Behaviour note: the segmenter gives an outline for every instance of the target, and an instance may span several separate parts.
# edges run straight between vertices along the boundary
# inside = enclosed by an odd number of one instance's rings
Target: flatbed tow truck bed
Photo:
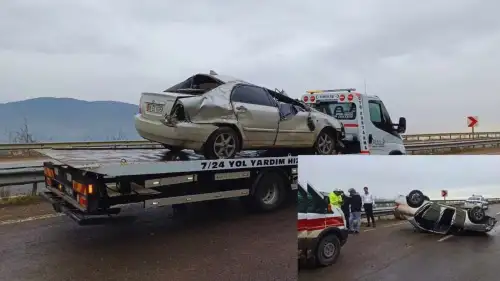
[[[282,206],[291,191],[296,190],[298,157],[289,155],[283,156],[271,156],[256,152],[245,153],[234,159],[214,160],[205,160],[199,155],[188,152],[176,153],[161,149],[79,150],[43,149],[37,151],[55,160],[44,162],[44,172],[47,191],[43,193],[44,197],[51,202],[56,212],[63,212],[82,225],[102,223],[102,218],[120,213],[122,205],[141,203],[146,208],[165,206],[184,206],[189,203],[228,198],[240,197],[246,206],[259,211],[272,211]]]

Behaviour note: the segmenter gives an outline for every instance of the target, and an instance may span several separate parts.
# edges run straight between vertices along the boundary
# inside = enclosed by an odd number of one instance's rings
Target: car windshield
[[[355,103],[348,103],[328,102],[319,103],[314,105],[315,109],[339,120],[352,120],[356,119],[356,107]]]
[[[471,197],[467,200],[472,201],[479,201],[482,199],[479,197]]]

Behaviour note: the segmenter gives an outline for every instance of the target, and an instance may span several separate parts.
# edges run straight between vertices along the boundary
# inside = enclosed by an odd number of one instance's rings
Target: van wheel
[[[278,173],[269,171],[264,173],[257,180],[254,187],[253,192],[251,196],[254,208],[256,211],[267,212],[273,211],[277,209],[281,206],[284,201],[286,197],[286,193],[285,182],[283,178]]]
[[[341,247],[340,242],[338,238],[335,234],[328,234],[321,238],[318,244],[316,251],[316,262],[318,266],[328,266],[334,264],[337,260],[339,256]]]
[[[419,208],[424,202],[426,198],[426,196],[419,190],[412,190],[407,197],[407,205],[413,208]]]
[[[486,216],[485,212],[483,208],[479,206],[474,206],[474,207],[470,209],[468,214],[469,216],[469,220],[473,223],[478,224],[483,223],[484,220]]]
[[[210,159],[223,159],[234,158],[237,153],[241,150],[241,141],[237,132],[229,127],[220,127],[212,133],[206,142],[204,146],[204,154],[205,158]]]
[[[320,155],[329,155],[336,154],[337,139],[335,134],[327,131],[323,130],[318,136],[314,146],[315,150],[316,153]]]

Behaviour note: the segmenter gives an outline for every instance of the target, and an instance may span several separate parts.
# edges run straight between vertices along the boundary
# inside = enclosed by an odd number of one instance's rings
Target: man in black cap
[[[350,232],[353,233],[358,234],[360,230],[361,219],[362,199],[360,195],[355,189],[351,188],[348,191],[350,195],[350,212],[351,210],[350,219]]]
[[[350,197],[343,192],[342,191],[341,197],[342,195],[342,202],[341,209],[343,212],[345,217],[347,230],[348,229],[350,229]]]

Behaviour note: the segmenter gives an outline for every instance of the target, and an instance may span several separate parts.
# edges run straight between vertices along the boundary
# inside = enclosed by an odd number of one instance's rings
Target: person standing
[[[360,230],[361,216],[362,203],[362,199],[360,195],[355,189],[352,188],[348,191],[350,195],[350,212],[351,210],[350,217],[350,232],[357,234],[358,234]]]
[[[364,193],[362,196],[363,203],[363,207],[365,212],[368,224],[367,226],[369,227],[372,225],[374,226],[372,227],[376,227],[375,221],[373,213],[374,200],[373,195],[369,192],[368,187],[364,186]],[[370,222],[371,219],[372,224]]]
[[[344,193],[342,191],[342,204],[341,209],[344,214],[347,229],[350,229],[350,197]]]
[[[329,196],[330,204],[337,207],[341,207],[342,203],[342,199],[341,192],[343,192],[339,189],[335,189],[334,191],[329,194]]]

